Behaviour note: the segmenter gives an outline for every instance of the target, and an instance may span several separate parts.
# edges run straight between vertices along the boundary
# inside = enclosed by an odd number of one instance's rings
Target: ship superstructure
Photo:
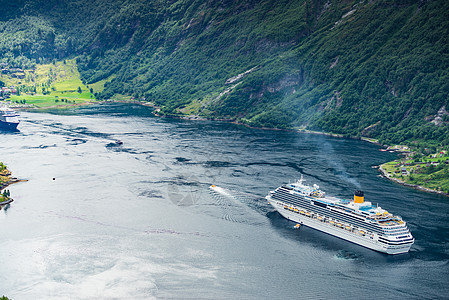
[[[413,243],[414,239],[402,218],[394,215],[376,205],[364,200],[364,195],[362,191],[356,191],[352,200],[347,200],[326,196],[324,192],[320,190],[318,185],[309,186],[304,184],[302,178],[296,182],[283,185],[272,191],[265,197],[269,202],[282,216],[299,224],[307,226],[371,249],[389,254],[398,254],[408,252]]]
[[[5,107],[0,107],[0,129],[15,130],[16,130],[19,123],[18,115],[16,112],[9,108]]]

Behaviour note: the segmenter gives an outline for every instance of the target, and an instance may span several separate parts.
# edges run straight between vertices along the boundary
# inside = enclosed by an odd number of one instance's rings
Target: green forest
[[[192,115],[204,118],[227,119],[258,127],[297,128],[342,134],[348,136],[376,138],[383,144],[403,143],[414,144],[418,147],[449,145],[449,15],[449,0],[378,0],[374,1],[324,0],[247,0],[240,1],[156,0],[152,1],[130,0],[18,0],[2,2],[0,16],[0,64],[25,69],[68,59],[75,59],[83,85],[92,86],[101,83],[101,90],[95,92],[96,99],[132,98],[149,102],[160,108],[159,114],[170,116]]]

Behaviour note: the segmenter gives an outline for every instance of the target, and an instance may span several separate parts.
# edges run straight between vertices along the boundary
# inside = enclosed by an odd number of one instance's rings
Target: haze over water
[[[21,113],[20,133],[0,133],[0,158],[17,177],[29,180],[9,187],[15,202],[0,211],[0,294],[15,299],[109,299],[114,298],[147,299],[151,298],[234,299],[374,299],[386,297],[393,299],[445,298],[449,293],[449,232],[448,225],[449,198],[405,188],[380,177],[372,166],[394,159],[396,154],[380,152],[379,147],[365,142],[289,132],[255,130],[227,123],[174,120],[152,117],[149,107],[111,104],[50,113]],[[392,256],[375,252],[306,227],[296,229],[269,206],[264,198],[269,191],[286,182],[298,179],[302,173],[309,184],[316,183],[330,195],[351,198],[354,190],[360,188],[365,191],[365,199],[403,217],[416,240],[409,254]],[[222,187],[226,193],[216,194],[208,190],[211,184]]]

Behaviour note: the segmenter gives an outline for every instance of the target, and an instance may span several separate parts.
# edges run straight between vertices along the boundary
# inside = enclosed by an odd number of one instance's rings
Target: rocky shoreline
[[[394,178],[388,175],[388,173],[381,167],[383,166],[379,166],[378,168],[384,178],[388,179],[397,183],[404,186],[413,188],[421,191],[438,194],[443,195],[449,197],[449,194],[447,193],[431,189],[418,185],[414,184],[410,184],[403,181],[397,178]]]
[[[1,191],[5,188],[12,184],[20,182],[23,182],[27,180],[21,180],[15,177],[11,177],[9,181],[4,183],[0,186],[0,191]]]
[[[11,177],[11,173],[8,169],[4,169],[0,175],[4,180],[1,180],[0,183],[0,193],[3,193],[3,190],[10,185],[15,183],[27,181],[25,180],[21,180],[15,177]],[[0,209],[2,209],[2,207],[7,205],[14,201],[14,199],[10,197],[9,198],[9,199],[0,203]]]

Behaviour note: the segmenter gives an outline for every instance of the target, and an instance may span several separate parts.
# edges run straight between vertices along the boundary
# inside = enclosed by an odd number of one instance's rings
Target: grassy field
[[[65,106],[90,102],[95,100],[95,92],[99,92],[104,89],[104,85],[109,79],[88,86],[82,83],[75,59],[58,61],[51,64],[39,65],[33,70],[23,70],[24,78],[14,78],[9,74],[1,74],[0,79],[9,87],[15,87],[19,91],[18,95],[11,95],[10,101],[18,105],[23,104],[32,105],[35,107],[43,108],[57,106]]]
[[[92,88],[94,93],[99,93],[103,91],[104,89],[104,85],[108,82],[109,82],[117,76],[115,75],[113,75],[109,77],[108,78],[89,85],[89,88]]]

